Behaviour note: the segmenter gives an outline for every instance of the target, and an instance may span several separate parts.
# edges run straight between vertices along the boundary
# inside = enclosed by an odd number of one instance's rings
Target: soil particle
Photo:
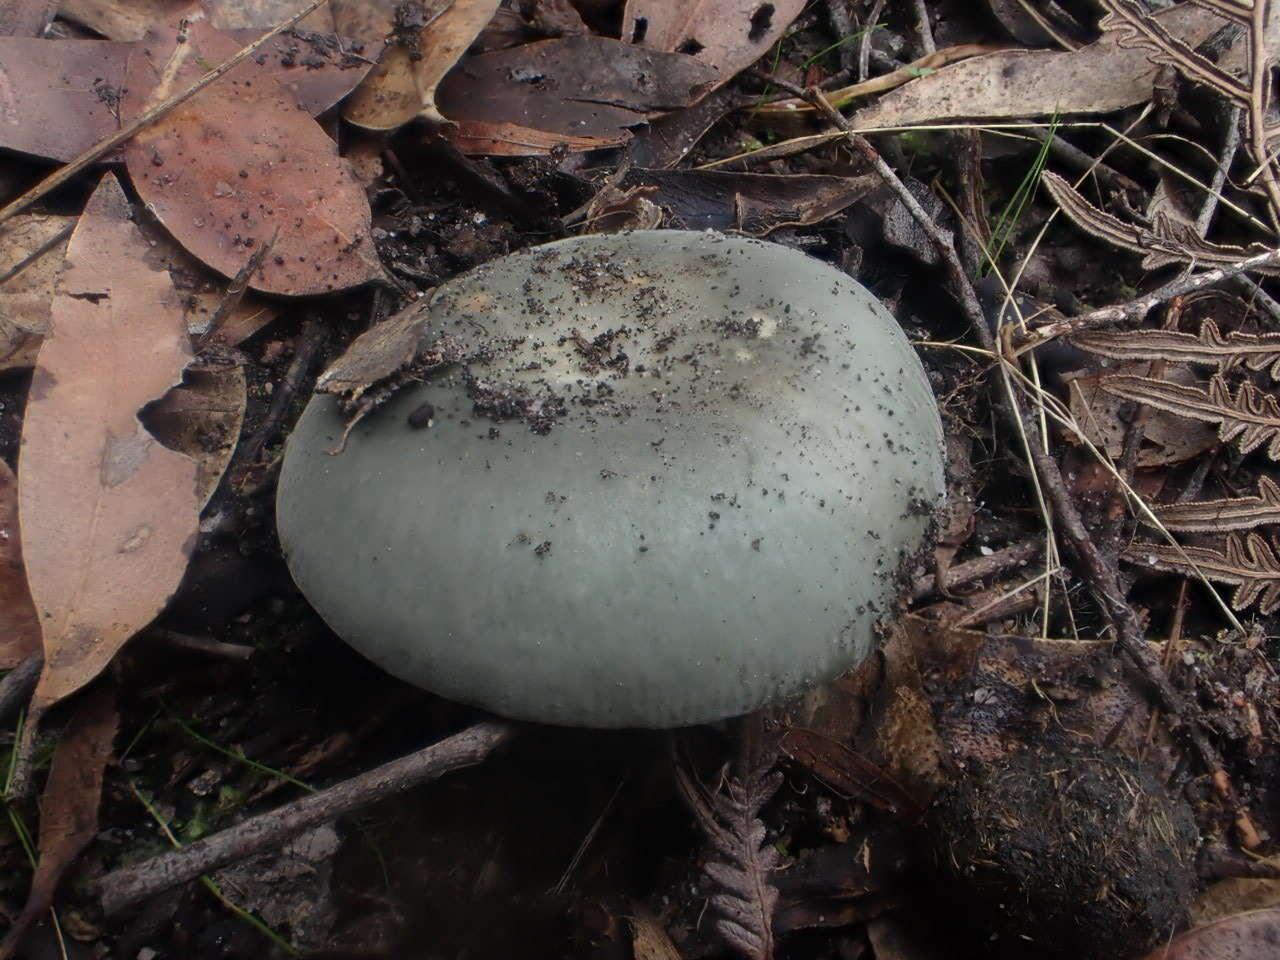
[[[993,956],[1094,957],[1135,957],[1182,926],[1195,886],[1192,860],[1197,831],[1189,806],[1131,759],[1112,751],[1072,753],[1040,748],[1026,751],[995,764],[974,769],[965,781],[940,796],[930,813],[937,865],[949,880],[979,934],[992,939]]]

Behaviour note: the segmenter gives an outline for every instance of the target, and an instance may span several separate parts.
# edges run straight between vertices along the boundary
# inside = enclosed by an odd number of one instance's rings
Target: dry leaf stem
[[[98,886],[104,912],[111,914],[152,897],[175,886],[238,861],[318,825],[437,778],[455,770],[481,763],[498,747],[513,737],[518,728],[502,722],[483,722],[417,752],[280,807],[248,819],[196,843],[105,875]]]
[[[0,210],[0,223],[7,221],[33,203],[73,177],[102,157],[227,73],[279,34],[293,26],[320,7],[327,0],[312,0],[305,7],[222,63],[207,72],[185,89],[148,109],[113,135],[101,141],[59,169]]]

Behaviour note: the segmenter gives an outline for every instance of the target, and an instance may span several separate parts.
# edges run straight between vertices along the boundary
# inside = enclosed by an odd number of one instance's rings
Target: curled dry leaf
[[[39,857],[25,906],[0,945],[0,958],[9,958],[18,946],[26,930],[51,906],[58,883],[67,869],[96,835],[104,775],[119,721],[113,688],[103,685],[88,693],[59,739],[40,806]]]
[[[76,218],[34,214],[19,216],[0,227],[0,370],[29,366],[34,360],[41,338],[47,330],[52,295],[68,237]]]
[[[1280,909],[1271,908],[1236,914],[1182,933],[1167,944],[1148,954],[1145,960],[1274,960],[1280,953],[1276,946],[1280,939]]]
[[[21,540],[18,522],[17,480],[12,471],[4,461],[0,459],[0,669],[12,669],[29,657],[40,652],[40,630],[34,605],[31,599],[22,558]]]
[[[392,42],[387,45],[380,61],[343,107],[343,116],[351,123],[369,130],[393,130],[419,115],[434,120],[443,120],[436,108],[436,90],[442,80],[492,18],[500,0],[433,0],[417,19],[402,19],[396,23]]]
[[[836,215],[878,187],[882,181],[874,174],[855,177],[842,177],[804,174],[782,175],[691,170],[657,170],[633,169],[623,180],[623,188],[652,190],[643,197],[669,214],[671,225],[689,229],[715,229],[736,231],[751,236],[764,236],[783,226],[810,225]]]
[[[139,194],[171,234],[195,257],[228,277],[234,277],[261,244],[275,238],[272,254],[248,282],[253,289],[287,295],[320,294],[359,285],[383,275],[370,235],[370,212],[364,192],[326,134],[278,84],[263,77],[249,60],[133,137],[125,146],[126,164]],[[131,118],[190,84],[205,72],[208,63],[220,63],[241,49],[233,39],[203,23],[192,21],[182,43],[173,31],[161,31],[139,44],[130,56],[124,114]]]
[[[6,122],[0,125],[0,146],[47,159],[69,161],[119,130],[119,109],[132,43],[91,40],[51,40],[0,37],[0,70],[7,92],[4,101]],[[366,57],[377,57],[382,43],[354,43],[329,35],[302,35],[288,32],[272,39],[245,67],[245,73],[258,72],[274,79],[314,116],[326,111],[350,91],[370,69]],[[261,30],[231,31],[230,35],[239,47],[258,39]]]
[[[676,53],[661,53],[600,36],[576,36],[542,41],[483,54],[464,61],[441,84],[437,99],[441,112],[459,124],[461,136],[473,139],[508,123],[555,136],[572,149],[574,142],[583,138],[599,143],[619,144],[631,136],[629,128],[661,113],[689,105],[708,92],[715,71],[691,57]]]
[[[197,536],[197,466],[190,458],[163,448],[143,427],[137,413],[179,383],[191,355],[180,303],[166,274],[145,265],[146,243],[130,222],[129,204],[114,176],[107,174],[92,197],[71,239],[60,287],[53,303],[51,332],[41,347],[25,416],[19,467],[20,515],[28,580],[43,631],[45,666],[32,701],[32,717],[96,677],[122,644],[158,614],[180,581]]]
[[[623,16],[622,39],[660,51],[685,53],[693,56],[717,70],[716,86],[723,84],[764,55],[805,7],[805,0],[777,0],[767,3],[760,0],[692,0],[682,3],[665,0],[627,0]]]
[[[1158,68],[1143,50],[1121,47],[1114,34],[1108,34],[1075,52],[1011,50],[966,60],[916,79],[853,115],[854,128],[906,125],[975,118],[1018,118],[1038,115],[1113,112],[1149,99]],[[1160,12],[1155,18],[1170,32],[1196,47],[1224,25],[1222,20],[1210,12],[1186,2]]]

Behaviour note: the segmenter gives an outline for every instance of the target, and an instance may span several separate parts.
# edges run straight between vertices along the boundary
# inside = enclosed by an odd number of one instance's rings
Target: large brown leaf
[[[31,656],[40,652],[40,631],[36,613],[28,588],[23,564],[18,522],[17,480],[12,471],[4,461],[0,459],[0,669],[11,669]]]
[[[437,102],[442,113],[460,125],[469,139],[479,139],[483,128],[495,129],[507,125],[552,134],[573,149],[576,140],[621,142],[630,136],[629,128],[664,112],[689,105],[708,92],[716,71],[694,58],[678,53],[662,53],[600,36],[574,36],[526,44],[469,58],[448,74],[438,91]]]
[[[20,520],[28,579],[42,628],[45,666],[32,700],[32,716],[93,680],[127,639],[157,616],[179,583],[195,543],[198,523],[197,466],[190,458],[166,449],[143,428],[137,413],[179,383],[191,355],[181,304],[166,273],[146,266],[147,245],[129,220],[129,205],[114,175],[107,175],[94,193],[69,244],[61,284],[53,303],[50,334],[41,346],[25,416],[19,466]]]
[[[54,40],[0,36],[0,112],[7,122],[0,123],[0,146],[47,159],[68,161],[117,132],[119,101],[125,82],[127,60],[135,44],[95,40]],[[247,66],[276,80],[313,116],[326,111],[352,90],[370,68],[366,58],[377,57],[382,44],[344,41],[329,35],[303,37],[287,34],[273,38]],[[246,45],[262,34],[257,30],[228,31],[237,45]],[[118,152],[104,159],[118,159]]]
[[[370,212],[365,194],[328,136],[279,85],[266,79],[247,61],[131,139],[125,146],[125,161],[137,191],[167,229],[193,256],[230,278],[243,268],[260,245],[274,240],[271,255],[249,279],[251,288],[286,295],[312,295],[353,287],[383,275],[370,236]],[[137,45],[129,59],[123,114],[130,119],[192,83],[213,63],[220,63],[241,49],[232,38],[203,23],[192,22],[183,43],[172,30],[161,29]]]
[[[688,53],[718,70],[718,84],[727,81],[761,57],[779,38],[806,5],[805,0],[777,0],[767,3],[760,0],[627,0],[623,20],[623,39],[657,50]]]
[[[493,17],[500,0],[437,0],[426,5],[425,25],[401,24],[396,40],[386,47],[381,60],[345,105],[343,115],[349,122],[370,130],[393,130],[419,115],[436,120],[442,119],[435,106],[436,91],[441,81]],[[339,11],[339,19],[346,25],[345,15],[357,16],[349,5]],[[447,9],[440,10],[442,3],[448,3]]]
[[[112,687],[101,686],[88,693],[59,739],[40,806],[39,859],[23,911],[0,944],[0,960],[9,957],[19,944],[27,928],[51,906],[58,883],[67,869],[96,835],[105,768],[110,755],[119,720]]]
[[[1112,112],[1149,99],[1158,69],[1143,49],[1121,47],[1114,31],[1077,51],[1013,50],[972,58],[930,73],[889,93],[852,117],[856,129],[956,120],[968,121],[977,117],[1008,118],[1055,114]],[[1195,48],[1225,23],[1206,10],[1186,2],[1160,12],[1156,17],[1166,29]]]

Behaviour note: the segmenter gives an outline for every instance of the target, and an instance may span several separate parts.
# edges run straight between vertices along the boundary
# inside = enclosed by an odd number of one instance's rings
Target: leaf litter
[[[242,63],[220,82],[209,87],[130,140],[125,147],[126,164],[135,188],[168,231],[195,257],[228,277],[235,276],[261,244],[275,237],[272,255],[248,281],[254,290],[294,296],[333,292],[383,277],[372,243],[370,215],[364,192],[321,128],[274,81],[260,76],[249,63]],[[122,114],[131,119],[205,73],[204,62],[222,62],[241,48],[233,39],[201,22],[191,22],[180,43],[176,33],[162,31],[131,52]],[[210,139],[221,145],[215,152],[203,147]]]
[[[932,798],[965,784],[1000,784],[968,796],[975,824],[1001,822],[996,793],[1028,798],[1012,819],[1064,807],[1045,795],[1061,768],[1098,794],[1093,809],[1143,812],[1124,835],[1088,834],[1095,827],[1079,808],[1082,841],[1106,840],[1086,879],[1056,873],[1056,854],[1038,863],[1018,896],[1033,889],[1081,892],[1033,913],[1042,927],[1009,929],[1007,916],[962,918],[982,928],[977,956],[994,928],[1011,939],[1042,934],[1043,918],[1085,910],[1108,851],[1126,851],[1150,830],[1182,822],[1184,793],[1197,797],[1198,826],[1217,845],[1252,849],[1279,831],[1264,774],[1277,722],[1266,613],[1277,608],[1276,552],[1266,534],[1278,496],[1263,448],[1273,446],[1275,347],[1251,315],[1266,306],[1272,280],[1234,292],[1238,316],[1207,310],[1179,328],[1181,303],[1156,289],[1166,329],[1105,327],[1081,300],[1120,300],[1131,324],[1145,319],[1134,292],[1180,270],[1177,284],[1235,270],[1261,237],[1268,189],[1247,124],[1239,161],[1209,168],[1218,145],[1188,115],[1204,111],[1152,60],[1174,66],[1231,100],[1244,114],[1254,105],[1248,41],[1229,45],[1219,59],[1232,84],[1181,49],[1189,50],[1224,13],[1257,36],[1243,3],[1193,0],[1148,22],[1137,8],[1107,0],[1129,31],[1106,29],[1090,44],[1085,24],[1055,8],[1020,35],[1052,38],[1068,49],[990,52],[987,22],[929,3],[916,5],[745,4],[702,0],[685,6],[524,1],[459,34],[464,50],[402,61],[403,98],[376,123],[422,116],[471,156],[422,162],[420,127],[367,141],[366,263],[376,267],[375,242],[407,286],[426,286],[508,250],[570,230],[647,229],[666,223],[769,236],[831,261],[870,285],[920,344],[949,428],[973,450],[968,478],[951,477],[949,492],[963,499],[932,570],[933,551],[911,573],[917,608],[932,619],[910,621],[858,670],[821,691],[822,708],[754,718],[731,731],[693,731],[680,760],[691,808],[671,817],[677,785],[666,764],[646,759],[639,738],[557,740],[549,731],[528,776],[498,764],[458,779],[447,810],[420,799],[381,836],[395,847],[385,866],[416,898],[433,941],[479,955],[528,954],[544,906],[581,927],[577,935],[627,941],[623,917],[634,922],[635,950],[685,956],[766,956],[819,944],[825,955],[943,957],[965,948],[967,931],[934,943],[902,935],[928,909],[941,925],[957,922],[903,877],[938,867],[912,859],[920,830],[943,830],[927,816],[923,826],[903,827]],[[200,556],[231,571],[192,578],[203,611],[175,631],[168,616],[155,636],[182,636],[186,656],[217,657],[231,636],[238,650],[255,649],[251,670],[163,660],[149,647],[119,664],[145,710],[150,688],[163,685],[211,738],[236,741],[230,755],[293,770],[313,750],[311,732],[281,730],[280,717],[319,717],[315,741],[358,740],[371,727],[355,698],[401,716],[355,660],[340,660],[341,683],[324,694],[332,658],[343,656],[287,586],[279,583],[268,508],[272,461],[319,364],[356,338],[315,388],[335,392],[354,417],[449,358],[421,356],[421,310],[404,287],[350,292],[298,308],[251,294],[239,302],[223,280],[210,279],[197,260],[237,278],[271,238],[286,239],[276,223],[263,233],[241,232],[254,246],[203,249],[180,220],[190,211],[157,211],[191,253],[179,252],[153,223],[144,257],[134,235],[138,303],[151,297],[171,325],[118,413],[140,447],[187,451],[182,523],[193,531],[201,505],[212,503]],[[984,118],[1113,112],[1163,97],[1156,121],[1134,112],[1132,140],[1152,152],[1168,150],[1251,218],[1209,231],[1192,201],[1175,209],[1135,184],[1151,180],[1136,154],[1113,151],[1105,158],[1131,185],[1115,195],[1086,180],[1076,191],[1049,171],[1043,195],[1022,206],[995,269],[1027,304],[1025,335],[1015,325],[998,330],[1001,360],[936,230],[920,229],[917,208],[948,232],[966,253],[969,225],[1000,209],[1003,171],[1025,162],[1018,140],[967,130],[879,139],[867,148],[840,130],[771,145],[830,98],[883,96],[854,122],[929,122],[930,117],[971,127]],[[179,831],[193,802],[189,830],[237,817],[244,802],[286,782],[245,764],[244,782],[188,750],[179,764],[163,727],[144,726],[130,753]],[[264,96],[262,77],[233,74],[221,96],[197,97],[154,130],[168,137],[173,127],[225,131],[263,115],[279,120],[284,97]],[[992,363],[1044,386],[1024,397],[1063,424],[1062,431],[1024,421],[1022,446],[1001,415],[1009,401],[982,388]],[[1078,173],[1111,148],[1105,128],[1054,124],[1033,151]],[[1237,608],[1258,610],[1260,629],[1214,635],[1221,613],[1196,589],[1170,600],[1170,575],[1202,575],[1234,588]],[[101,371],[37,372],[26,410],[29,448],[39,431],[66,429],[50,418],[55,388],[68,382],[90,395]],[[645,170],[609,148],[656,120],[676,132],[656,163],[681,170]],[[147,9],[149,27],[179,8],[69,0],[76,14],[124,32]],[[130,634],[159,610],[185,564],[180,550],[145,576],[148,611],[134,610]],[[213,492],[240,431],[251,433],[256,483]],[[555,859],[562,881],[541,897],[510,895],[531,876],[507,851]],[[145,203],[171,158],[134,153],[127,168]],[[56,347],[64,327],[57,312],[111,304],[85,285],[85,300],[67,304],[67,285],[85,272],[75,254],[53,311]],[[688,85],[654,96],[634,58],[688,72]],[[588,815],[572,805],[601,776],[596,758],[627,766]],[[305,141],[334,164],[314,181],[345,195],[338,150],[326,136]],[[458,852],[447,878],[413,853],[417,830],[431,832],[428,848]],[[295,252],[330,252],[333,223],[299,227]],[[282,7],[208,4],[212,25],[257,22],[254,10]],[[189,159],[207,196],[241,184],[206,170],[224,158]],[[385,24],[390,5],[335,4],[348,35],[360,14]],[[765,174],[695,172],[693,165],[751,156]],[[311,944],[285,894],[269,918],[291,929],[296,942]],[[0,381],[0,443],[23,372]],[[781,754],[753,752],[750,730],[783,731]],[[297,276],[259,286],[273,294],[315,295]],[[1112,650],[1122,649],[1158,695],[1120,671]],[[875,186],[909,164],[914,178],[901,191]],[[642,890],[621,887],[619,877],[673,875]],[[187,370],[186,332],[195,332],[205,357]],[[1072,334],[1030,353],[1035,329]],[[446,725],[468,721],[433,700],[428,712]],[[1144,542],[1151,531],[1187,537],[1184,547]],[[444,75],[438,115],[421,92]],[[1158,899],[1154,886],[1131,891],[1140,912]],[[474,816],[474,835],[448,820],[461,806]],[[1027,475],[1033,474],[1054,526],[1046,528]],[[697,822],[708,843],[696,857],[686,825]],[[986,184],[948,195],[957,174]],[[205,67],[226,55],[217,43],[199,53]],[[1121,249],[1108,258],[1078,228]],[[198,19],[190,34],[206,46],[214,34]],[[110,830],[100,847],[132,856]],[[1060,205],[1072,223],[1046,224],[1047,213]],[[1127,564],[1113,589],[1105,579],[1119,557]],[[1138,878],[1189,873],[1138,866]],[[754,61],[770,80],[735,75]],[[1095,775],[1098,762],[1117,772],[1109,785]],[[496,895],[474,876],[503,877]],[[261,184],[261,170],[243,177],[247,190]],[[1166,792],[1134,764],[1173,784]],[[269,339],[252,337],[279,314]],[[1066,407],[1088,384],[1089,403]]]

